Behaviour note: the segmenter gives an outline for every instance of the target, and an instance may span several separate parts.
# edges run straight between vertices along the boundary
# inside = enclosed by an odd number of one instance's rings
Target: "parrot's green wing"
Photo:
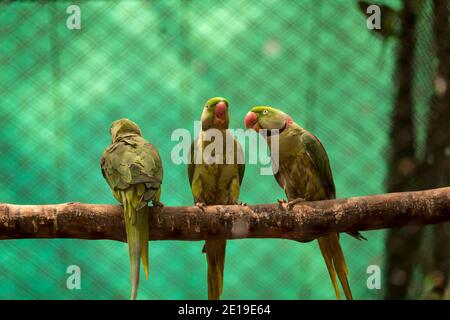
[[[107,181],[112,190],[122,189],[123,190],[127,189],[132,185],[143,184],[145,187],[140,199],[139,209],[152,199],[160,187],[162,180],[163,171],[159,153],[153,145],[141,138],[136,137],[123,140],[112,145],[106,149],[102,158],[101,166],[103,175]]]
[[[302,137],[306,152],[311,161],[324,189],[327,199],[334,199],[336,195],[335,187],[329,161],[329,159],[323,146],[319,139],[312,134],[305,131]]]
[[[194,149],[195,145],[198,141],[198,138],[197,138],[192,142],[190,150],[190,156],[188,164],[188,176],[190,185],[192,185],[192,181],[194,173],[195,168],[194,157]]]
[[[311,161],[320,180],[328,199],[333,199],[336,197],[336,193],[332,173],[330,166],[329,159],[323,146],[319,139],[311,133],[305,132],[302,137],[306,152]],[[354,232],[346,232],[350,235],[354,237],[359,240],[367,240],[363,235],[356,231]]]
[[[239,142],[235,139],[234,141],[237,150],[235,158],[236,159],[236,163],[238,163],[239,175],[239,185],[242,185],[242,181],[244,176],[245,171],[244,154],[241,146]],[[239,160],[243,160],[241,161],[239,163]]]

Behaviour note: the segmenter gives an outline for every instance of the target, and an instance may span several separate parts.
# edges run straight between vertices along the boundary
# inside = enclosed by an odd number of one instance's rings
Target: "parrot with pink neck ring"
[[[268,130],[266,137],[269,148],[274,134],[278,135],[279,141],[278,148],[278,170],[274,175],[277,182],[283,189],[288,199],[288,208],[301,201],[312,201],[328,199],[334,199],[336,193],[328,156],[319,139],[293,121],[291,117],[280,110],[267,106],[258,106],[251,109],[244,120],[247,129],[252,129],[258,132],[264,129]],[[336,296],[340,299],[340,292],[336,278],[337,275],[347,299],[353,299],[348,281],[348,272],[346,262],[339,241],[339,233],[333,233],[319,238],[318,243],[329,273]],[[366,239],[356,231],[350,234],[358,239]]]

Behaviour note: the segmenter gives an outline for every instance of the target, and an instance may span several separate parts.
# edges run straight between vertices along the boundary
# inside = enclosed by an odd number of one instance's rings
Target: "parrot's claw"
[[[205,203],[201,202],[196,202],[195,205],[196,206],[202,210],[204,214],[205,213],[206,213],[205,209],[206,205]]]
[[[292,200],[287,203],[287,209],[292,209],[294,205],[299,203],[302,202],[307,201],[303,198],[297,198],[293,200]]]
[[[164,204],[158,200],[152,200],[152,203],[154,207],[158,207],[160,208],[164,207]]]
[[[242,201],[238,204],[241,206],[247,206],[247,203]]]
[[[287,201],[284,199],[277,199],[278,205],[283,208],[286,209],[287,205]]]

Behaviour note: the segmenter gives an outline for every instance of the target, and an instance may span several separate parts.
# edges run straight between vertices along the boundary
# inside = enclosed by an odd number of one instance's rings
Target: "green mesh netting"
[[[115,203],[99,169],[99,159],[109,140],[109,126],[112,121],[122,117],[130,118],[141,125],[144,136],[158,146],[164,162],[165,173],[162,200],[167,205],[190,205],[192,201],[185,165],[174,165],[169,155],[175,143],[169,138],[175,128],[193,129],[193,121],[199,119],[204,101],[213,96],[224,96],[230,100],[231,128],[242,128],[244,116],[252,105],[270,104],[285,110],[298,122],[320,138],[329,153],[338,197],[383,193],[387,166],[386,161],[390,115],[395,87],[391,82],[395,57],[395,44],[391,41],[384,50],[381,41],[369,32],[355,1],[344,0],[262,1],[109,1],[78,1],[81,11],[81,30],[68,30],[66,8],[73,2],[9,1],[0,3],[0,202],[24,204],[42,204],[75,201],[93,203]],[[0,240],[0,299],[128,299],[130,290],[128,253],[126,245],[117,241],[49,240]],[[334,292],[316,242],[300,244],[290,240],[230,240],[227,249],[223,299],[335,299]],[[207,297],[205,256],[201,254],[202,242],[157,241],[150,244],[150,280],[141,282],[139,294],[140,299],[203,299]],[[366,285],[368,265],[383,265],[384,232],[365,232],[368,242],[359,242],[346,235],[341,237],[350,272],[350,282],[355,298],[381,298],[384,290],[369,290]],[[284,195],[272,177],[259,175],[259,165],[248,165],[241,190],[241,199],[249,204],[273,202]],[[77,264],[81,269],[81,290],[68,290],[66,267]],[[398,7],[400,1],[384,1]]]

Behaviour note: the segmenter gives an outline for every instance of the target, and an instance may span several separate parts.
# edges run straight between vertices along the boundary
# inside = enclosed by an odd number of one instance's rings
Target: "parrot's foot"
[[[303,198],[297,198],[293,200],[292,200],[287,203],[287,209],[292,209],[294,205],[299,203],[302,202],[307,201]]]
[[[284,208],[282,209],[288,210],[288,202],[284,199],[277,199],[277,200],[279,207]]]
[[[164,204],[158,200],[152,200],[152,203],[154,207],[158,207],[160,208],[164,207]]]
[[[287,201],[284,199],[277,199],[278,205],[283,208],[286,209],[287,205]]]
[[[202,210],[204,214],[205,212],[206,214],[206,208],[205,210],[206,204],[202,202],[196,202],[195,205],[196,206]]]
[[[292,209],[294,205],[301,202],[306,201],[304,198],[297,198],[288,202],[284,199],[277,199],[278,204],[285,209],[288,210]]]
[[[241,206],[247,206],[247,203],[242,201],[238,204]]]

